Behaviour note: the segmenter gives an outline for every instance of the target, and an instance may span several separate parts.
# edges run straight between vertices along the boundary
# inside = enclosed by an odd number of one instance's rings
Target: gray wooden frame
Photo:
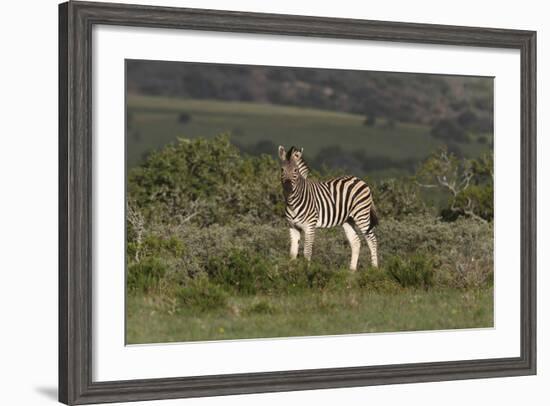
[[[253,393],[479,378],[536,374],[536,32],[528,31],[342,19],[113,4],[102,3],[70,2],[59,5],[59,401],[69,404],[77,404]],[[92,285],[92,199],[91,64],[92,28],[94,24],[166,28],[355,39],[519,49],[521,56],[521,214],[521,235],[521,356],[510,358],[324,369],[122,381],[92,382],[92,327],[91,323]]]

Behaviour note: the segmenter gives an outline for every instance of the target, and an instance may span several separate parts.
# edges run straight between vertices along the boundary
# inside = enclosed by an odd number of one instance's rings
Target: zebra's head
[[[299,149],[294,146],[287,152],[283,146],[279,146],[278,152],[281,163],[281,180],[285,197],[288,198],[295,189],[297,183],[300,178],[304,177],[301,170],[303,148]]]

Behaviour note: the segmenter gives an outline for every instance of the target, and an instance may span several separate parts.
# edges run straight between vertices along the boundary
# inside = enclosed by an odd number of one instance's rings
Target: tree
[[[494,215],[493,198],[493,155],[486,155],[475,160],[458,158],[453,154],[448,152],[446,148],[442,148],[425,161],[416,174],[416,183],[423,188],[436,188],[443,191],[448,197],[447,206],[440,212],[444,220],[452,221],[461,216],[472,217],[484,222],[492,221]]]
[[[181,112],[178,117],[178,119],[179,123],[184,124],[188,123],[191,119],[191,115],[190,114],[185,112]]]
[[[434,125],[431,130],[431,135],[435,138],[443,140],[447,142],[451,141],[458,142],[467,142],[469,141],[466,130],[461,126],[457,120],[450,118],[444,118],[437,121]]]
[[[373,113],[369,113],[371,114],[368,114],[364,121],[364,125],[367,126],[371,126],[371,127],[376,125],[376,115]]]

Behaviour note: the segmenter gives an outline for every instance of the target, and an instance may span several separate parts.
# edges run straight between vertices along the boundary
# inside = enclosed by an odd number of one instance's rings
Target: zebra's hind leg
[[[371,255],[371,263],[374,268],[378,268],[377,244],[377,240],[373,229],[371,229],[365,236]]]
[[[353,227],[350,223],[347,222],[343,224],[344,231],[351,247],[351,255],[350,270],[355,271],[357,270],[357,266],[361,243],[360,242],[360,238],[357,233]]]
[[[374,233],[374,228],[371,227],[370,213],[363,213],[363,215],[356,215],[353,219],[358,228],[365,237],[368,246],[370,251],[371,259],[371,265],[376,268],[378,267],[377,245],[377,241],[376,237]]]

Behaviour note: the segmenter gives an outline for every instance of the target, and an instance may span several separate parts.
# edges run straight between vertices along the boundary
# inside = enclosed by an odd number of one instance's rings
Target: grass
[[[363,150],[368,157],[387,157],[395,160],[416,158],[423,159],[443,143],[432,137],[428,126],[405,123],[398,123],[393,127],[388,127],[383,119],[377,120],[377,124],[371,127],[363,125],[364,116],[338,112],[258,103],[184,99],[150,96],[139,96],[129,94],[127,99],[128,107],[128,125],[127,162],[130,167],[137,165],[148,151],[159,148],[179,137],[195,138],[200,137],[212,138],[219,133],[230,132],[233,142],[245,146],[250,146],[266,139],[278,144],[303,146],[308,156],[313,157],[318,153],[320,146],[339,144],[343,151]],[[476,156],[489,146],[474,143],[459,145],[468,156]],[[179,116],[182,112],[190,115],[190,120],[184,123],[179,123]]]
[[[178,310],[174,302],[166,301],[156,295],[132,295],[127,298],[127,344],[254,338],[303,336],[431,330],[493,327],[493,298],[492,287],[473,290],[446,289],[438,290],[426,290],[406,289],[394,294],[372,292],[365,290],[331,291],[305,291],[299,294],[271,296],[267,295],[251,296],[231,296],[226,308],[203,312],[184,308]]]

